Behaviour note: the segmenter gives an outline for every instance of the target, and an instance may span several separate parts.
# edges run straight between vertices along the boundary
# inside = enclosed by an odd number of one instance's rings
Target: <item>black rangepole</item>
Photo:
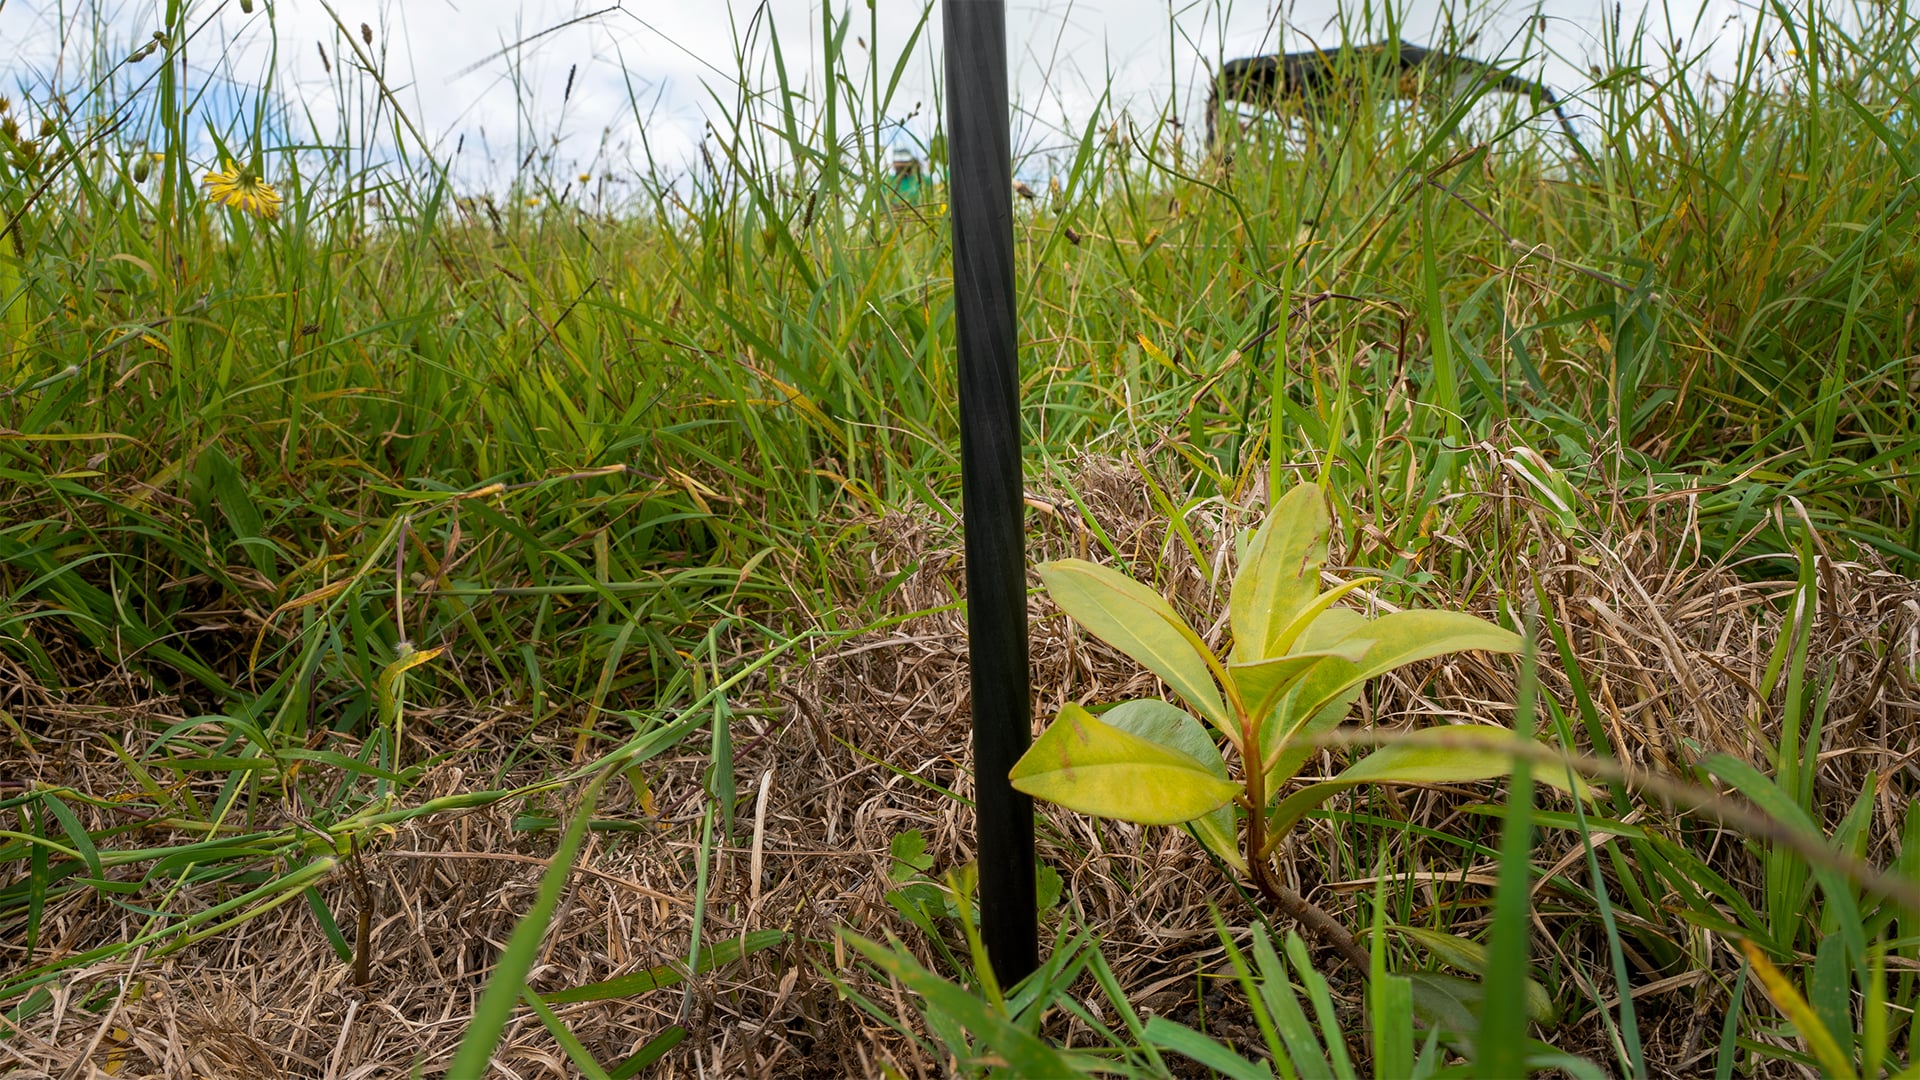
[[[1024,517],[1013,262],[1010,118],[1003,0],[944,0],[949,196],[952,226],[964,525],[982,939],[998,980],[1009,987],[1038,967],[1032,801],[1012,788],[1007,773],[1029,745],[1031,726],[1024,543]]]

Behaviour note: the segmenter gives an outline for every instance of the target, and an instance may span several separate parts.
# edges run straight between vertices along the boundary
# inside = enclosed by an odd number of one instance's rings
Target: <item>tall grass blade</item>
[[[532,906],[515,927],[475,1008],[472,1020],[447,1070],[450,1076],[480,1076],[488,1072],[491,1056],[525,988],[525,983],[582,844],[592,812],[609,772],[603,773],[587,785],[543,877]]]

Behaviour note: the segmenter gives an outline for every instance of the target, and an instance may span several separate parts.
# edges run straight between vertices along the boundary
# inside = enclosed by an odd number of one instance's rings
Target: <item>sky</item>
[[[818,89],[823,47],[822,0],[409,0],[253,0],[249,15],[237,0],[190,3],[189,65],[209,86],[201,115],[216,128],[245,124],[254,88],[269,75],[291,110],[289,139],[325,142],[338,138],[342,115],[356,131],[380,130],[380,145],[414,138],[368,97],[367,78],[342,78],[357,43],[381,73],[420,137],[476,184],[509,176],[529,152],[548,155],[554,173],[613,174],[643,170],[648,159],[668,172],[692,166],[706,122],[725,128],[723,113],[739,100],[742,45],[750,87],[778,86],[774,39],[792,85]],[[1099,108],[1148,121],[1173,100],[1188,119],[1197,119],[1208,67],[1220,58],[1338,43],[1334,0],[1011,0],[1007,5],[1017,153],[1031,160],[1064,150]],[[1404,40],[1427,44],[1440,38],[1447,21],[1480,31],[1469,51],[1484,58],[1535,56],[1531,74],[1576,95],[1589,65],[1604,59],[1610,23],[1645,24],[1651,40],[1708,52],[1712,68],[1732,64],[1744,10],[1735,0],[1679,0],[1671,15],[1658,0],[1478,5],[1407,0],[1401,7]],[[164,0],[0,0],[0,92],[40,101],[54,88],[76,99],[101,68],[97,57],[122,58],[159,27]],[[901,0],[828,0],[834,18],[851,16],[845,48],[863,70],[876,59],[883,82],[904,55],[881,142],[919,146],[931,130],[941,12]],[[127,85],[153,72],[151,61],[122,70]],[[1545,27],[1530,43],[1524,32]]]

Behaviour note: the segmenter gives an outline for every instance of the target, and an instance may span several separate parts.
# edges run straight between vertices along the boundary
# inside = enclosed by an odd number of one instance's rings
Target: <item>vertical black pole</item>
[[[1004,0],[944,0],[949,196],[952,227],[977,829],[981,930],[987,953],[1000,984],[1010,987],[1038,965],[1032,802],[1010,786],[1008,772],[1029,745],[1031,725],[1024,542],[1024,513],[1013,262],[1011,147]]]

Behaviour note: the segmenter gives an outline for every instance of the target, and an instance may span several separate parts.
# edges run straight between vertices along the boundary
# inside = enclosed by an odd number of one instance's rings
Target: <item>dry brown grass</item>
[[[946,1066],[840,999],[822,973],[835,970],[869,997],[913,1016],[897,989],[848,964],[834,932],[908,933],[886,902],[889,840],[907,828],[924,831],[940,870],[971,859],[967,814],[927,783],[970,794],[963,617],[951,610],[871,633],[758,681],[752,694],[773,708],[735,720],[736,772],[745,809],[713,867],[707,940],[770,928],[789,932],[788,945],[635,1000],[562,1006],[557,1011],[601,1062],[617,1061],[674,1022],[691,1033],[649,1076],[877,1076],[883,1061],[909,1077],[943,1076]],[[332,875],[322,890],[344,921],[363,885],[375,899],[372,983],[359,988],[299,902],[155,963],[138,956],[86,969],[58,984],[54,1006],[0,1042],[0,1073],[23,1077],[381,1077],[438,1073],[459,1041],[493,960],[533,896],[553,834],[513,829],[517,804],[416,821]],[[1779,629],[1782,584],[1753,581],[1696,559],[1685,502],[1614,506],[1600,547],[1576,551],[1494,467],[1480,509],[1437,530],[1464,539],[1479,592],[1421,599],[1491,613],[1497,588],[1538,579],[1570,635],[1616,748],[1635,764],[1670,773],[1714,749],[1760,761],[1757,741],[1777,739],[1776,712],[1753,691]],[[1064,877],[1071,920],[1093,932],[1137,1007],[1193,1021],[1201,972],[1224,969],[1208,906],[1239,927],[1258,917],[1182,832],[1102,822],[1045,807],[1040,852]],[[1880,783],[1869,857],[1882,865],[1919,779],[1920,584],[1861,562],[1825,561],[1814,653],[1833,681],[1816,801],[1836,820],[1872,772]],[[690,744],[648,765],[658,821],[638,832],[592,834],[530,980],[535,989],[560,989],[686,957],[705,758]],[[1633,950],[1643,1041],[1655,1075],[1693,1075],[1712,1048],[1738,955],[1731,942],[1674,918],[1655,930],[1692,958],[1690,970],[1664,970]],[[105,735],[137,752],[169,716],[168,702],[95,709],[21,693],[7,705],[34,736],[3,765],[7,777],[111,795],[125,782]],[[1097,460],[1080,464],[1071,483],[1127,557],[1163,568],[1159,585],[1190,617],[1220,609],[1228,565],[1197,566],[1159,520],[1132,472]],[[525,729],[515,714],[419,716],[414,729],[436,749],[458,748],[411,799],[488,788],[569,758],[573,732]],[[1374,685],[1363,704],[1362,723],[1509,722],[1515,675],[1512,664],[1475,655],[1422,665]],[[887,614],[941,607],[959,590],[958,530],[916,511],[865,520],[867,563],[845,567],[849,587],[867,588],[917,566],[886,601]],[[1037,712],[1042,719],[1067,700],[1104,701],[1159,692],[1150,675],[1075,630],[1037,595],[1031,605]],[[1307,822],[1289,847],[1292,884],[1354,926],[1365,925],[1374,850],[1353,851],[1329,821]],[[1414,892],[1454,933],[1473,934],[1485,915],[1494,866],[1433,861],[1453,848],[1387,836],[1391,864],[1419,875]],[[1549,883],[1537,893],[1535,956],[1565,979],[1611,994],[1599,921]],[[1430,788],[1369,797],[1368,808],[1437,830],[1489,835],[1474,810],[1492,791]],[[138,920],[89,894],[49,910],[43,940],[58,953],[125,939]],[[1682,808],[1643,802],[1637,823],[1709,844],[1716,869],[1751,889],[1758,861]],[[502,1077],[568,1076],[572,1067],[538,1020],[521,1010],[495,1057]],[[1065,511],[1033,515],[1035,559],[1073,553],[1087,542]],[[1593,1010],[1577,1008],[1551,1039],[1565,1049],[1613,1060]],[[1577,839],[1547,830],[1534,861],[1584,881]],[[1188,521],[1212,550],[1246,514],[1214,503]],[[1361,1031],[1354,975],[1320,952],[1351,1026]],[[1209,992],[1209,1027],[1221,1036],[1240,1034],[1231,989]],[[598,816],[648,821],[628,790],[618,786]],[[185,888],[172,911],[215,903],[222,885]],[[1573,711],[1567,679],[1547,662],[1543,689]],[[750,851],[764,849],[762,880],[749,881]],[[766,786],[765,830],[756,833],[753,806]],[[1087,1033],[1056,1023],[1054,1038],[1083,1041]]]

